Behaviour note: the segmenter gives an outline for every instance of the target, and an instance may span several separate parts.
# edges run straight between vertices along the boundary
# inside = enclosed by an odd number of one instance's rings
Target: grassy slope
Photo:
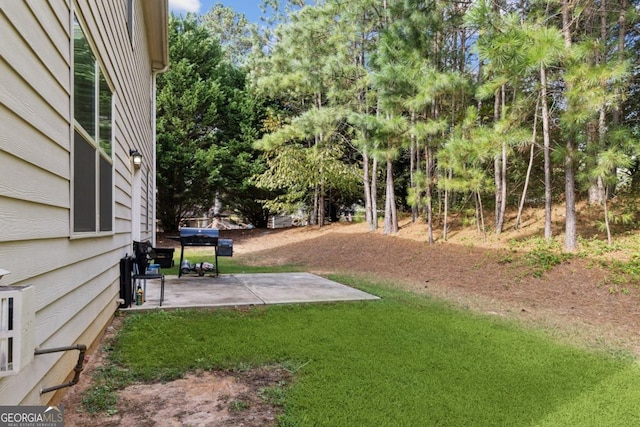
[[[362,303],[280,306],[244,311],[219,310],[215,311],[158,312],[129,317],[116,345],[113,357],[143,379],[169,378],[186,370],[245,367],[277,362],[296,370],[296,380],[288,390],[282,425],[373,426],[465,426],[510,425],[579,426],[637,425],[640,393],[635,387],[640,379],[640,370],[635,362],[588,352],[556,343],[536,331],[526,331],[502,320],[459,311],[425,298],[369,284],[355,283],[349,278],[341,276],[340,281],[371,291],[383,297],[381,301]]]

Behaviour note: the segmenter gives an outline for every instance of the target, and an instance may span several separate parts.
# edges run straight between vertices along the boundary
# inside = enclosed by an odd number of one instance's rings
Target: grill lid
[[[199,228],[183,227],[180,231],[180,241],[183,246],[215,246],[218,244],[219,230],[215,228]]]

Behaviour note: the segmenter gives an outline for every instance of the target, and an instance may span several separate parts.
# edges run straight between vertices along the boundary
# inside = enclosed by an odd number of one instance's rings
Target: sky
[[[176,14],[184,14],[188,12],[203,14],[213,7],[216,3],[220,3],[227,7],[231,7],[235,12],[244,14],[249,21],[255,23],[261,23],[260,18],[262,14],[259,5],[261,4],[261,0],[169,0],[169,9]]]

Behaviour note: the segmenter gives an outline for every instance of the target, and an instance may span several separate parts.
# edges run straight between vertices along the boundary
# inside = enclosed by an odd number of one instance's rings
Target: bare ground
[[[544,329],[559,339],[585,346],[621,350],[640,355],[640,324],[639,291],[637,283],[610,284],[611,274],[589,259],[573,258],[536,277],[532,268],[524,260],[521,253],[509,248],[508,240],[528,238],[539,233],[539,221],[530,216],[519,232],[511,231],[500,236],[481,236],[473,230],[453,230],[447,243],[426,244],[426,225],[405,223],[397,235],[384,236],[377,232],[369,232],[363,224],[335,224],[321,228],[311,227],[276,230],[263,229],[222,231],[220,235],[234,239],[234,255],[247,263],[259,265],[299,264],[309,271],[321,274],[346,272],[385,280],[399,288],[447,300],[462,308],[512,319],[525,325]],[[88,367],[79,384],[67,393],[62,403],[66,409],[66,426],[232,426],[265,426],[273,423],[279,410],[260,397],[263,388],[289,379],[289,374],[282,369],[268,368],[241,373],[221,372],[200,372],[170,383],[134,385],[120,392],[119,403],[114,415],[92,415],[77,411],[83,390],[91,384],[91,370],[103,363],[104,352],[98,350],[88,359]],[[104,337],[107,342],[119,326],[117,319]],[[158,246],[176,245],[174,241],[159,239]],[[626,257],[625,253],[616,253],[613,257]]]

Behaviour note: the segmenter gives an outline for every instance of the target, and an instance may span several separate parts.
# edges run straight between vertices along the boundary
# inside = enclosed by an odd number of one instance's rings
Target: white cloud
[[[201,6],[200,0],[169,0],[169,9],[175,12],[188,12],[199,13]]]

